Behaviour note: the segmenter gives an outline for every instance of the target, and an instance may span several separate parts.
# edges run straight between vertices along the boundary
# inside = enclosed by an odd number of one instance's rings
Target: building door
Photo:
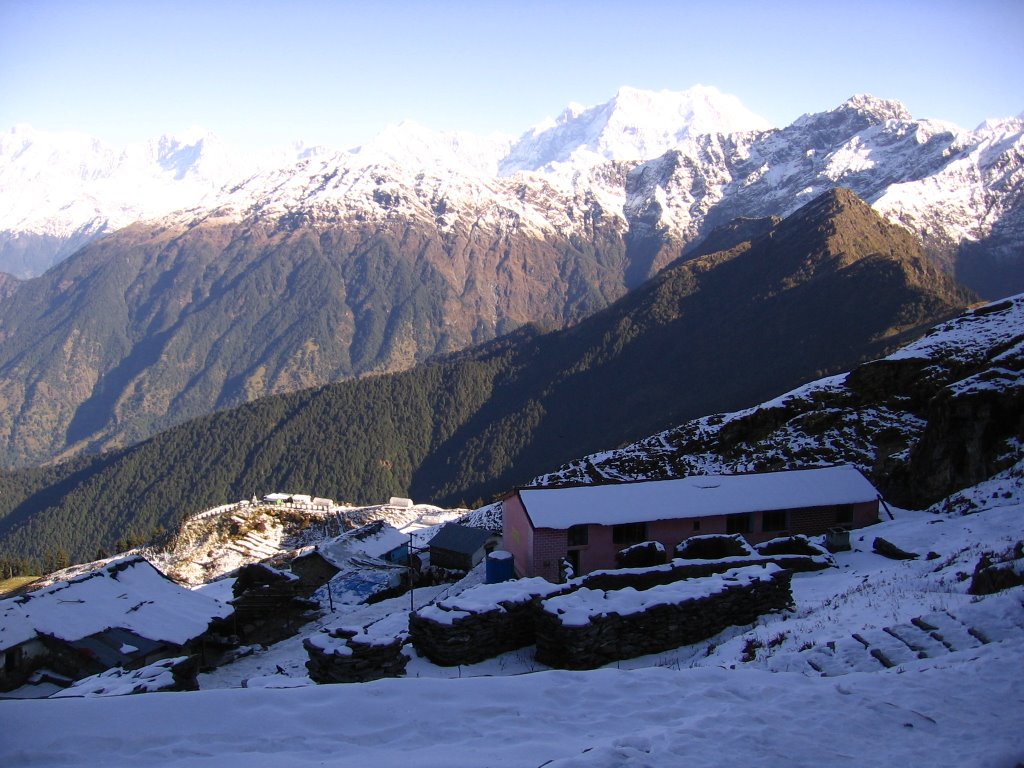
[[[574,576],[581,576],[580,555],[580,550],[576,549],[567,551],[566,555],[566,559],[572,567]]]

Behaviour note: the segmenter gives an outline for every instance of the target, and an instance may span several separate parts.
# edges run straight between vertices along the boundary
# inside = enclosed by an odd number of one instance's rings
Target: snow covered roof
[[[43,634],[74,642],[114,627],[126,629],[141,637],[181,645],[205,632],[211,620],[229,615],[232,609],[219,601],[181,586],[166,577],[143,558],[137,556],[115,560],[98,570],[35,592],[0,601],[0,650],[9,648]]]
[[[879,493],[855,467],[844,465],[834,467],[755,474],[693,476],[679,479],[607,485],[593,485],[559,488],[527,488],[519,491],[519,496],[535,528],[564,529],[576,524],[601,524],[606,525],[733,514],[776,509],[788,509],[874,501]]]
[[[382,521],[376,521],[358,529],[346,533],[319,546],[318,551],[324,558],[337,567],[344,568],[352,556],[382,557],[393,550],[408,544],[409,540],[408,536],[390,525]]]

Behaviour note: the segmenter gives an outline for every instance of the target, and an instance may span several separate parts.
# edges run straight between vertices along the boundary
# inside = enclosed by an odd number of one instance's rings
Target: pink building
[[[642,541],[660,541],[670,553],[679,542],[691,536],[720,533],[739,533],[753,543],[793,534],[819,535],[837,526],[856,528],[877,522],[880,496],[872,484],[852,465],[756,474],[706,476],[606,485],[521,489],[503,499],[503,547],[514,555],[517,577],[541,576],[554,582],[560,581],[560,560],[566,557],[577,575],[616,566],[615,553]]]

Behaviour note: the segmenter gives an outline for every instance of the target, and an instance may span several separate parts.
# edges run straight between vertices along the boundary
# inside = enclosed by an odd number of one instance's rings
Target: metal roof
[[[519,491],[519,496],[535,528],[565,529],[576,524],[598,524],[607,525],[734,514],[767,510],[803,508],[874,501],[879,495],[877,490],[854,466],[843,466],[752,474],[692,476],[680,479],[556,488],[526,488]]]
[[[497,535],[485,529],[464,526],[454,523],[447,523],[441,529],[428,543],[428,547],[466,554],[472,554],[485,545],[487,541]]]
[[[113,627],[81,639],[69,642],[73,647],[86,650],[98,661],[106,667],[128,664],[170,645],[179,646],[146,638],[120,627]]]

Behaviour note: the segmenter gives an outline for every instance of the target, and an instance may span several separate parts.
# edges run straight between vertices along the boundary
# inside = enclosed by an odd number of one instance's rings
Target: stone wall
[[[293,635],[320,606],[316,601],[302,597],[301,581],[296,575],[276,569],[262,563],[254,563],[241,567],[232,588],[234,598],[228,602],[235,609],[230,621],[235,633],[247,643],[271,644]]]
[[[765,564],[773,560],[755,555],[746,556],[704,560],[690,560],[674,559],[665,565],[646,568],[634,568],[596,571],[574,580],[572,584],[579,588],[606,590],[628,589],[645,590],[686,580],[706,577],[721,573],[741,566]]]
[[[579,592],[610,594],[628,591],[633,604],[644,604],[648,590],[685,583],[684,591],[703,593],[707,588],[705,580],[715,577],[718,583],[730,573],[785,573],[784,603],[769,610],[788,605],[791,600],[789,589],[790,571],[779,566],[777,561],[792,561],[801,566],[812,562],[808,555],[779,555],[769,558],[755,555],[751,557],[727,558],[720,561],[691,561],[675,560],[665,565],[644,569],[628,569],[593,573],[563,585],[554,585],[541,578],[529,579],[475,587],[454,598],[421,609],[409,617],[409,636],[417,650],[434,663],[446,666],[477,663],[507,651],[539,643],[537,622],[542,620],[542,601]],[[682,641],[668,646],[673,647],[697,641]]]
[[[707,577],[740,567],[773,564],[793,572],[807,572],[825,569],[834,564],[827,550],[809,543],[807,550],[801,552],[798,544],[790,548],[780,545],[770,554],[752,551],[749,555],[723,557],[716,559],[685,559],[677,558],[664,565],[645,568],[596,571],[573,581],[572,584],[583,588],[609,590],[629,588],[644,590],[657,586],[670,584],[683,580]]]
[[[657,610],[641,630],[656,638],[669,634],[668,647],[675,647],[704,639],[732,624],[748,623],[761,613],[787,606],[791,601],[789,586],[791,571],[820,569],[832,564],[827,552],[802,537],[781,538],[764,548],[772,555],[757,553],[738,537],[724,536],[732,548],[747,554],[717,559],[676,559],[661,566],[595,572],[559,586],[539,577],[473,587],[456,596],[418,610],[409,616],[408,637],[419,653],[440,666],[472,664],[535,643],[541,646],[536,623],[547,620],[541,602],[578,592],[610,594],[628,591],[627,604],[642,605],[650,601],[649,591],[678,584],[677,594],[703,594],[715,584],[729,588],[710,601],[713,611],[698,621],[695,629],[680,630],[678,618],[667,622],[668,629],[659,626],[664,610]],[[637,644],[631,640],[623,645],[628,654]],[[740,589],[738,580],[752,583]],[[764,574],[772,574],[766,587]],[[549,633],[548,652],[554,639]],[[758,578],[734,574],[759,574]],[[721,626],[706,635],[709,627]],[[314,665],[314,652],[307,647]],[[702,615],[704,608],[692,609]]]
[[[663,544],[656,541],[647,541],[621,550],[616,553],[616,565],[620,568],[634,568],[651,567],[667,563],[667,553]]]
[[[798,534],[791,536],[784,536],[754,545],[754,549],[758,555],[768,559],[783,568],[796,572],[807,572],[821,570],[835,565],[834,559],[828,549],[812,541],[806,535]]]
[[[309,657],[306,665],[310,678],[318,683],[343,683],[366,682],[387,677],[396,677],[404,673],[408,658],[401,652],[405,642],[405,636],[390,637],[368,632],[367,628],[339,626],[305,639],[303,643]]]
[[[727,558],[748,557],[754,556],[755,552],[743,536],[738,534],[712,534],[706,535],[690,536],[675,546],[675,557],[687,560],[719,560]]]
[[[451,666],[476,663],[508,651],[530,645],[534,642],[534,623],[540,599],[565,591],[566,585],[556,585],[538,577],[474,587],[456,596],[413,612],[409,618],[409,636],[417,651],[435,663],[444,666]]]
[[[608,591],[585,589],[543,600],[535,625],[538,661],[553,667],[569,669],[592,669],[613,661],[655,653],[705,640],[730,626],[749,624],[762,614],[783,609],[792,604],[791,573],[772,564],[735,569],[698,581],[686,581],[652,588],[644,592],[632,590]]]

